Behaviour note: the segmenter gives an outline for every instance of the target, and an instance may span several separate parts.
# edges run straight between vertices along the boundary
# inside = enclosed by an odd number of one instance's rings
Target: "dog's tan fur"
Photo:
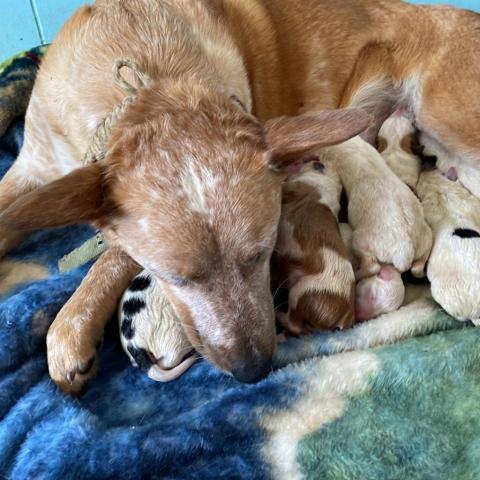
[[[112,242],[162,279],[171,302],[191,320],[192,341],[221,368],[244,378],[260,378],[274,350],[273,313],[268,286],[268,258],[275,239],[279,215],[282,172],[291,161],[315,148],[335,144],[363,131],[368,121],[356,112],[263,122],[276,117],[357,104],[374,115],[375,123],[364,137],[370,140],[395,103],[404,103],[422,131],[466,162],[477,165],[480,142],[477,117],[480,36],[478,15],[451,8],[417,7],[397,1],[269,0],[98,0],[93,7],[82,7],[64,27],[44,59],[27,113],[25,142],[17,162],[0,185],[0,254],[6,253],[23,235],[17,231],[87,220],[103,228]],[[95,315],[96,301],[85,309],[85,302],[92,301],[93,272],[53,323],[48,342],[51,377],[67,391],[78,391],[90,374],[76,375],[71,386],[64,381],[81,369],[104,325]],[[414,260],[423,260],[429,245],[419,246],[419,232],[425,233],[415,199],[394,186],[403,203],[392,214],[370,201],[386,232],[394,222],[400,238],[383,237],[353,240],[369,274],[383,261],[408,269]],[[132,58],[154,79],[153,85],[143,90],[114,133],[104,165],[76,170],[97,124],[126,94],[113,83],[112,66],[117,58]],[[89,312],[75,327],[80,333],[75,339],[67,332],[79,312]],[[372,220],[358,215],[356,230],[363,231]],[[121,262],[117,268],[120,279],[131,274],[130,267]],[[364,146],[367,163],[375,164],[377,152]],[[102,298],[112,286],[101,282],[95,293]],[[105,260],[96,265],[95,275],[107,275]],[[332,157],[349,155],[340,145]],[[55,205],[63,201],[64,211]]]

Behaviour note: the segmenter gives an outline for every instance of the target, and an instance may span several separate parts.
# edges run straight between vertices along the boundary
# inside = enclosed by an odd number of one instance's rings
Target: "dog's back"
[[[34,113],[43,119],[46,115],[55,135],[65,136],[73,158],[81,158],[96,126],[126,94],[114,83],[112,71],[113,62],[120,58],[133,58],[154,79],[177,77],[194,72],[200,76],[219,75],[224,85],[241,96],[242,103],[262,121],[274,117],[350,105],[360,106],[370,112],[378,97],[394,95],[384,78],[393,77],[407,86],[406,78],[414,76],[420,64],[433,61],[422,49],[427,31],[430,52],[440,48],[446,31],[457,24],[463,28],[474,21],[473,14],[452,9],[419,8],[400,1],[363,0],[358,2],[335,2],[331,0],[284,0],[273,2],[266,0],[207,0],[203,2],[192,0],[131,0],[120,2],[113,0],[98,0],[94,5],[81,8],[66,24],[51,47],[40,70],[32,101]],[[384,58],[380,46],[394,43],[398,58]],[[255,79],[248,92],[247,76]]]

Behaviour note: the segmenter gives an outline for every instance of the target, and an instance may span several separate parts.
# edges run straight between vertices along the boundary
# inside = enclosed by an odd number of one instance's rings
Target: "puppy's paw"
[[[92,338],[91,332],[81,326],[89,323],[82,316],[64,317],[61,311],[48,331],[47,340],[47,352],[49,373],[52,379],[63,392],[72,395],[81,395],[87,383],[95,374],[98,367],[97,350],[98,338]]]
[[[424,278],[426,275],[426,266],[432,249],[433,241],[433,234],[431,229],[426,222],[423,222],[422,231],[421,231],[417,241],[416,258],[411,268],[411,271],[414,277],[419,278]]]
[[[307,333],[302,325],[298,325],[291,321],[289,313],[286,313],[278,311],[276,313],[276,318],[278,322],[284,329],[284,333],[287,338],[292,336],[296,337]]]
[[[355,269],[355,278],[357,282],[365,278],[375,275],[379,272],[381,267],[375,255],[374,255],[366,250],[361,249],[357,250],[358,262],[358,268]]]
[[[416,260],[412,265],[411,269],[412,275],[416,278],[424,278],[426,275],[426,261],[427,260],[424,259],[420,260]]]

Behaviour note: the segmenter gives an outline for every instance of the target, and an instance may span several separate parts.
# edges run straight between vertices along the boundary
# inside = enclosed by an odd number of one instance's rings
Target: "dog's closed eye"
[[[264,248],[253,255],[249,257],[249,258],[246,263],[250,265],[257,265],[264,261],[268,256],[270,252],[270,248]]]
[[[193,279],[186,277],[171,272],[161,273],[161,278],[168,283],[174,286],[179,287],[184,287],[189,285],[193,283]]]
[[[243,276],[246,277],[250,276],[255,270],[255,268],[263,263],[270,256],[271,250],[270,248],[264,248],[249,256],[244,260],[240,262],[240,269]]]

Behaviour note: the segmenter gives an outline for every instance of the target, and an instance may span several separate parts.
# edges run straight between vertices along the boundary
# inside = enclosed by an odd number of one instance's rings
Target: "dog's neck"
[[[172,39],[183,52],[183,65],[173,65],[167,60],[166,65],[167,70],[163,74],[172,79],[178,76],[189,77],[205,85],[210,85],[213,90],[223,94],[227,97],[238,99],[241,105],[248,111],[252,111],[252,96],[247,69],[240,49],[224,22],[222,22],[214,0],[204,2],[180,1],[177,6],[189,27],[182,36],[178,36],[178,32],[172,33]]]

